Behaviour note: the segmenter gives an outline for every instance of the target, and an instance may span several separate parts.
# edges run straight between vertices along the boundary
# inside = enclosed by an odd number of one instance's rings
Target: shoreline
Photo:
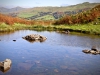
[[[99,35],[100,37],[100,25],[91,25],[93,24],[89,25],[85,25],[87,24],[81,25],[82,24],[78,25],[46,25],[48,26],[44,25],[46,26],[42,25],[29,25],[19,24],[15,24],[11,26],[9,25],[3,24],[1,25],[0,26],[0,33],[3,32],[7,32],[19,30],[29,30],[42,31],[59,31],[66,32],[67,30],[71,32],[75,32],[87,34]]]

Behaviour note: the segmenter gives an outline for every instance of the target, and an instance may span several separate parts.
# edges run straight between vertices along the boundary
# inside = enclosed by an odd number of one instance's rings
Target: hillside
[[[4,24],[3,23],[7,25],[14,25],[15,24],[22,25],[20,24],[24,25],[22,24],[27,25],[31,25],[29,26],[34,25],[49,25],[53,24],[54,21],[44,21],[40,20],[42,21],[34,20],[28,20],[16,17],[13,17],[3,14],[0,13],[0,25]]]
[[[0,7],[0,13],[5,14],[14,13],[18,13],[20,11],[26,10],[28,8],[17,7],[9,9],[8,8]]]
[[[36,7],[32,8],[19,12],[20,13],[16,16],[23,18],[29,19],[33,20],[31,19],[37,19],[38,17],[38,20],[40,16],[41,18],[39,19],[45,20],[44,16],[48,15],[47,16],[49,15],[53,17],[51,20],[58,19],[62,17],[67,14],[68,15],[75,14],[81,12],[85,10],[89,10],[97,5],[99,5],[100,3],[92,3],[84,2],[86,3],[82,3],[80,4],[74,5],[63,7]]]
[[[4,23],[8,25],[14,25],[14,23],[17,23],[29,25],[34,24],[34,22],[32,21],[28,21],[24,19],[22,19],[15,17],[17,18],[6,15],[0,13],[0,24]]]
[[[60,7],[41,7],[27,8],[17,7],[9,9],[2,7],[0,7],[0,13],[7,14],[13,17],[17,17],[24,18],[30,20],[55,20],[56,18],[56,20],[66,15],[70,15],[79,13],[85,10],[89,10],[96,6],[100,4],[100,3],[93,3],[85,2],[80,4],[67,6],[62,7],[64,6]]]
[[[67,15],[58,20],[53,24],[57,25],[64,24],[70,24],[68,25],[73,24],[84,24],[92,22],[96,20],[96,25],[98,20],[100,23],[100,5],[98,5],[96,6],[90,10],[81,12],[81,13],[73,15]]]

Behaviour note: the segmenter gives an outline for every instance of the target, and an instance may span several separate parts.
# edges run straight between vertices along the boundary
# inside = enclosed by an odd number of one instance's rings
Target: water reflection
[[[100,48],[100,44],[99,46],[100,42],[100,37],[95,35],[91,35],[79,34],[80,33],[75,34],[77,33],[73,34],[73,33],[66,35],[68,34],[64,34],[56,32],[46,32],[48,31],[39,32],[28,30],[24,30],[20,31],[16,31],[15,33],[11,33],[11,32],[7,34],[8,33],[2,33],[4,34],[0,35],[0,40],[4,41],[13,40],[11,41],[16,40],[17,42],[17,38],[18,39],[29,34],[40,34],[45,36],[49,39],[46,43],[50,42],[48,43],[51,44],[60,44],[58,45],[62,44],[68,46],[74,46],[83,47],[81,46],[86,47],[90,47],[91,48],[93,46],[97,46],[95,47]],[[32,42],[34,42],[33,40]]]
[[[41,43],[45,41],[43,40],[25,40],[31,43],[38,42],[40,42]]]
[[[7,75],[100,75],[100,55],[96,55],[86,54],[81,51],[84,49],[89,49],[94,45],[96,45],[97,48],[100,49],[100,37],[97,36],[97,37],[90,36],[78,34],[64,34],[56,32],[49,32],[47,31],[39,32],[27,30],[22,30],[24,31],[17,31],[13,33],[9,34],[0,35],[0,40],[1,38],[0,45],[0,60],[3,60],[7,58],[11,59],[13,63],[12,62],[12,67],[9,71],[5,73]],[[30,43],[23,39],[22,38],[22,37],[27,35],[30,34],[39,34],[47,37],[47,40],[41,43],[39,42]],[[0,71],[0,75],[4,75],[5,74],[1,72]],[[16,41],[15,43],[13,40],[14,38]]]

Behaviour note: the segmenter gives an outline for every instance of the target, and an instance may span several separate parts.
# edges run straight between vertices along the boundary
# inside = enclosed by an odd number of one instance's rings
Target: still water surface
[[[100,51],[100,37],[92,36],[85,35],[81,34],[64,34],[56,32],[50,32],[46,31],[40,32],[28,30],[20,30],[22,31],[17,31],[13,33],[0,33],[0,61],[2,61],[8,58],[12,60],[12,64],[10,70],[4,73],[0,71],[0,75],[100,75],[100,55],[96,55],[88,54],[83,53],[82,50],[86,49],[90,49],[92,46],[96,46]],[[43,42],[29,42],[21,38],[24,36],[25,36],[29,34],[39,34],[44,36],[47,37],[47,40]],[[15,42],[12,40],[16,40]]]

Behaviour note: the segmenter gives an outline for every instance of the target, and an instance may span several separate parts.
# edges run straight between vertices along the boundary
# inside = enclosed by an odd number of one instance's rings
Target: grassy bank
[[[55,26],[58,28],[66,31],[67,30],[75,32],[77,32],[89,34],[93,34],[100,35],[100,25],[95,25],[91,24],[89,25],[83,24],[85,25],[75,25],[67,26],[63,25],[59,26]]]
[[[42,25],[29,25],[19,24],[15,24],[11,26],[7,25],[4,23],[3,22],[0,26],[0,32],[6,32],[10,31],[23,30],[34,30],[41,31],[45,30],[50,31],[65,31],[69,30],[71,32],[78,32],[82,33],[91,34],[100,35],[100,25],[95,25],[91,24],[85,25],[87,24],[81,25],[69,25],[71,26],[67,25],[55,25],[57,26],[53,25],[44,26]]]

